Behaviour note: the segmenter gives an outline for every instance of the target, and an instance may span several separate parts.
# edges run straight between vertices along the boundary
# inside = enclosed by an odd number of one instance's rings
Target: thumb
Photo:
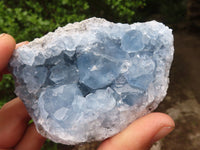
[[[168,134],[174,129],[175,125],[173,120],[168,115],[160,113],[151,113],[135,121],[124,130],[118,134],[108,139],[102,143],[98,149],[99,150],[146,150],[150,148],[153,143],[162,138]]]

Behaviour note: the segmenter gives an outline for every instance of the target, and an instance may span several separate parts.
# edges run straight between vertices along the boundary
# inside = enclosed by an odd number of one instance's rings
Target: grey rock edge
[[[50,32],[46,35],[29,43],[19,48],[15,51],[11,60],[10,64],[15,80],[16,88],[15,93],[22,99],[40,134],[56,142],[71,145],[86,142],[103,140],[114,135],[124,129],[134,120],[154,110],[166,95],[169,79],[168,77],[174,51],[172,30],[161,23],[154,21],[144,23],[124,24],[119,23],[115,24],[99,18],[90,18],[90,19],[60,27],[54,32]]]

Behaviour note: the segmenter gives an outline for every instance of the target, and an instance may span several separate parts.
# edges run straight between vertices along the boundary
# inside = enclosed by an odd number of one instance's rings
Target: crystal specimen
[[[44,136],[56,142],[67,144],[74,144],[98,140],[102,140],[119,132],[130,124],[131,122],[155,109],[163,99],[167,92],[169,71],[173,56],[173,39],[172,30],[160,23],[153,21],[128,25],[119,23],[115,24],[102,19],[95,18],[91,18],[78,23],[69,24],[64,27],[60,27],[54,32],[52,32],[21,47],[16,50],[11,60],[10,65],[16,81],[16,93],[23,101],[30,115],[33,119],[39,132]]]

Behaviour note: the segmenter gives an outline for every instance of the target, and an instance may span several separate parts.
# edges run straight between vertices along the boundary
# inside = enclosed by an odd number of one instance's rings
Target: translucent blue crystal
[[[129,52],[136,52],[142,50],[144,47],[143,36],[141,32],[136,30],[131,30],[127,32],[126,32],[124,36],[122,38],[121,42],[122,50]]]
[[[119,132],[128,126],[131,122],[155,109],[165,96],[168,86],[168,77],[174,51],[172,30],[160,23],[153,21],[128,25],[119,23],[115,24],[102,19],[95,18],[91,18],[78,23],[69,24],[64,27],[59,27],[55,32],[51,32],[44,36],[33,41],[28,44],[21,47],[16,50],[10,62],[11,69],[15,78],[16,88],[15,92],[23,101],[30,115],[33,119],[39,133],[53,141],[65,144],[75,144],[97,140],[103,140]]]
[[[77,58],[77,62],[80,78],[80,80],[79,81],[92,89],[96,89],[105,87],[110,84],[111,84],[114,79],[119,75],[119,68],[117,65],[117,63],[110,60],[104,57],[99,56],[95,55],[92,53],[83,53]]]

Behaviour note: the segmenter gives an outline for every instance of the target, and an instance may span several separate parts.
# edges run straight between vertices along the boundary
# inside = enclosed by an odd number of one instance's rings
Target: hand
[[[146,150],[150,149],[153,143],[159,140],[164,137],[168,134],[174,129],[175,125],[173,120],[168,115],[161,113],[152,113],[140,118],[135,121],[124,130],[118,134],[108,139],[102,143],[98,149],[99,150]]]
[[[124,130],[118,134],[106,140],[99,146],[98,150],[146,150],[150,148],[153,143],[162,138],[168,134],[173,130],[175,126],[174,122],[168,115],[160,113],[151,113],[135,121]],[[9,150],[13,149],[18,150],[39,150],[42,146],[45,140],[45,138],[38,134],[35,128],[34,124],[28,125],[30,118],[22,101],[18,97],[4,105],[0,111],[0,150]],[[1,74],[6,72],[6,66],[12,53],[15,48],[15,40],[11,36],[7,35],[0,36],[0,72]],[[16,45],[17,47],[26,43],[21,43]]]

